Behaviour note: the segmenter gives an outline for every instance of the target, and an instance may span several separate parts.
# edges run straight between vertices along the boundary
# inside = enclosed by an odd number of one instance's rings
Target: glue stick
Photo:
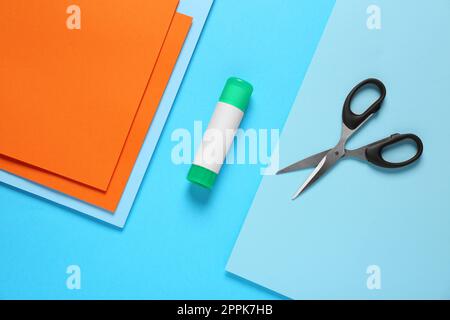
[[[196,154],[194,161],[188,174],[188,180],[205,188],[211,189],[224,162],[248,105],[253,89],[251,84],[239,78],[232,77],[228,79],[201,143]]]

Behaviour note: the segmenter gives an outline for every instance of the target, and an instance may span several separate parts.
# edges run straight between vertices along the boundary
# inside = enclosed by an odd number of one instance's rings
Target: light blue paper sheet
[[[117,209],[114,214],[81,201],[0,170],[0,182],[6,184],[49,200],[66,207],[70,208],[118,227],[123,228],[130,212],[135,198],[152,156],[182,81],[210,10],[213,0],[181,0],[177,11],[192,17],[193,17],[193,23],[169,82],[161,101],[137,160]]]
[[[397,171],[382,170],[358,161],[347,160],[340,163],[296,201],[290,201],[291,196],[312,171],[307,171],[281,176],[268,176],[263,179],[227,266],[228,271],[293,299],[413,299],[450,298],[450,152],[448,140],[450,136],[448,92],[450,88],[450,0],[419,1],[399,0],[338,0],[336,6],[284,129],[279,145],[281,167],[336,144],[340,132],[342,104],[351,88],[366,77],[377,77],[387,85],[387,98],[381,110],[352,140],[349,147],[358,147],[395,133],[415,133],[423,139],[425,148],[422,160],[411,167]],[[369,29],[378,22],[369,18],[380,8],[382,29]]]

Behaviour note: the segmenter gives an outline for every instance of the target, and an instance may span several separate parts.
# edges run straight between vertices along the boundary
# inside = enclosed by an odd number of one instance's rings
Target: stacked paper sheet
[[[21,0],[0,3],[0,21],[3,37],[8,45],[0,54],[0,83],[1,133],[0,158],[1,180],[23,189],[71,207],[78,205],[75,209],[106,220],[103,209],[113,217],[124,194],[125,188],[191,26],[192,18],[176,12],[178,0],[159,2],[140,0],[124,1],[78,1],[76,7],[67,1],[56,1],[43,4],[37,0]],[[195,0],[182,2],[184,7],[198,5]],[[203,9],[205,19],[211,2]],[[124,224],[123,216],[120,223],[110,222],[119,226]],[[184,60],[190,59],[191,51]],[[129,203],[126,216],[131,207]],[[191,41],[197,42],[198,36]]]

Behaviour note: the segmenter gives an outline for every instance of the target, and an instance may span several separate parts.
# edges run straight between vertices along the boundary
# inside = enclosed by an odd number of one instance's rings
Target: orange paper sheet
[[[48,172],[5,157],[0,156],[0,168],[12,173],[59,191],[112,212],[116,209],[132,169],[164,91],[190,28],[193,18],[177,13],[174,18],[160,54],[133,123],[117,165],[112,177],[108,190],[104,192]]]
[[[151,1],[147,0],[79,0],[75,2],[67,0],[9,0],[0,2],[0,154],[103,191],[107,190],[137,111],[178,5],[178,0]]]

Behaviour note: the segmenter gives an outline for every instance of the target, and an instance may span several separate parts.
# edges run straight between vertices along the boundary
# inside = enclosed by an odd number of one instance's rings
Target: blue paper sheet
[[[213,0],[186,0],[179,3],[178,12],[193,17],[193,23],[169,82],[165,91],[146,138],[136,162],[118,207],[114,214],[99,208],[73,198],[16,176],[0,170],[0,182],[6,184],[49,200],[59,204],[121,228],[123,228],[130,212],[135,198],[152,156],[165,123],[170,111],[199,38],[213,2]]]
[[[342,104],[351,88],[365,78],[374,77],[381,79],[387,85],[387,98],[381,110],[351,141],[349,147],[359,147],[397,132],[418,134],[426,146],[423,158],[412,167],[395,171],[381,170],[362,162],[347,160],[340,163],[296,201],[290,201],[291,196],[312,171],[308,170],[283,176],[268,176],[263,179],[227,266],[228,271],[293,299],[413,299],[450,298],[450,169],[450,150],[448,146],[450,111],[447,94],[450,87],[450,1],[368,0],[339,0],[336,5],[325,32],[282,134],[279,144],[281,167],[335,145],[340,134]]]

